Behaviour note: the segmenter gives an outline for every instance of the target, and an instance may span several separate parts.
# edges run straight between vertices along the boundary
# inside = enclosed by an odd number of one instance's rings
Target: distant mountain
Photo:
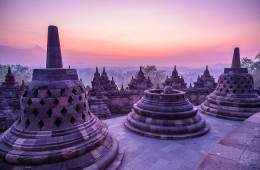
[[[8,46],[0,46],[0,63],[3,64],[19,64],[31,66],[44,66],[45,64],[45,58],[41,56],[45,56],[46,54],[46,50],[37,45],[36,45],[32,48],[30,48],[26,49]],[[32,58],[33,58],[37,59],[33,61]],[[37,61],[37,64],[35,64],[35,61]]]
[[[224,64],[218,63],[220,64],[216,64],[209,66],[212,68],[217,68],[215,69],[220,68],[230,68],[231,66],[231,64]]]

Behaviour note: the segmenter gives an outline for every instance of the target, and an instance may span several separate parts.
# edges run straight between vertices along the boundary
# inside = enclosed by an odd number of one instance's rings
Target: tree
[[[246,57],[243,57],[241,60],[241,66],[248,69],[249,72],[252,72],[251,65],[255,62],[253,60]]]
[[[256,55],[255,59],[260,61],[260,52]]]
[[[154,85],[155,88],[157,85],[158,84],[162,84],[165,79],[166,79],[166,75],[164,70],[157,70],[156,66],[154,65],[147,65],[146,67],[142,66],[143,71],[146,77],[150,76],[148,77],[152,80],[151,81]]]

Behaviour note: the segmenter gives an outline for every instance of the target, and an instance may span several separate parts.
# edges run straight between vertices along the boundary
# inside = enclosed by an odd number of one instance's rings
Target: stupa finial
[[[11,67],[9,65],[8,69],[8,73],[6,74],[10,75],[11,73]]]
[[[60,46],[59,36],[58,32],[58,28],[56,26],[50,25],[48,28],[48,34],[47,51],[47,57],[46,68],[63,68],[62,58]]]
[[[240,59],[240,54],[239,49],[237,46],[234,50],[233,58],[231,68],[241,68]]]

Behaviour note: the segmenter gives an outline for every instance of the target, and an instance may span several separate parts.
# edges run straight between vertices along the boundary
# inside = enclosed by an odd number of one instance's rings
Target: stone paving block
[[[225,158],[236,161],[239,161],[240,157],[243,152],[243,150],[235,148],[234,148],[231,146],[227,146],[220,144],[216,144],[210,151],[209,153],[217,156]]]
[[[251,152],[247,150],[245,150],[242,155],[241,158],[240,162],[247,165],[248,166],[252,167],[253,168],[259,168],[260,170],[260,155],[259,153]]]

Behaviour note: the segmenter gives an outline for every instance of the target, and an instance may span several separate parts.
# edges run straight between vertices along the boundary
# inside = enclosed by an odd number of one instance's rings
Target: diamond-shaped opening
[[[85,114],[83,112],[82,117],[82,119],[85,120]]]
[[[25,128],[27,128],[30,124],[30,122],[28,118],[27,121],[25,123]]]
[[[236,90],[233,90],[233,93],[236,94]]]
[[[28,105],[31,106],[32,102],[30,98],[27,102]]]
[[[80,85],[80,89],[83,94],[84,90]]]
[[[28,92],[26,91],[28,90],[25,90],[22,96],[25,97],[26,97]]]
[[[38,114],[38,110],[36,109],[34,109],[33,113],[36,117]]]
[[[60,102],[56,99],[55,98],[54,104],[57,106],[59,103]]]
[[[73,88],[72,92],[75,96],[76,94],[76,90],[77,89]]]
[[[65,89],[61,89],[60,94],[60,96],[64,96],[63,95],[65,91]]]
[[[235,82],[234,80],[234,84],[237,84],[236,80]]]
[[[226,93],[229,93],[229,90],[227,88]]]
[[[23,110],[24,114],[28,111],[26,109]]]
[[[232,84],[231,86],[230,84],[230,88],[233,88]]]
[[[76,105],[75,109],[78,113],[79,109],[79,107],[80,106]]]
[[[42,105],[46,104],[45,103],[44,100],[41,100],[40,103]]]
[[[73,101],[72,97],[70,96],[68,100],[69,103],[71,104]]]
[[[84,103],[84,107],[86,110],[86,103]]]
[[[40,128],[41,129],[44,125],[44,123],[41,119],[38,123],[38,124]]]
[[[237,88],[240,88],[240,85],[238,85]]]
[[[221,87],[220,92],[222,92],[222,88]]]
[[[244,87],[247,88],[247,85]]]
[[[72,116],[70,120],[70,121],[73,125],[75,122],[75,118]]]
[[[54,123],[58,128],[61,124],[61,122],[60,118],[57,118],[54,122]]]
[[[48,98],[51,97],[52,94],[48,88],[47,95]]]
[[[79,101],[83,100],[82,99],[82,96],[80,94],[79,96]]]
[[[244,93],[244,90],[241,90],[241,93]]]
[[[65,116],[66,116],[67,110],[64,106],[63,109],[61,111],[62,115]]]
[[[35,90],[33,94],[34,94],[35,97],[37,97],[39,93],[38,94],[38,90]]]
[[[52,109],[50,108],[47,112],[49,119],[51,117],[52,113]]]
[[[227,81],[228,85],[230,82],[231,81]]]

